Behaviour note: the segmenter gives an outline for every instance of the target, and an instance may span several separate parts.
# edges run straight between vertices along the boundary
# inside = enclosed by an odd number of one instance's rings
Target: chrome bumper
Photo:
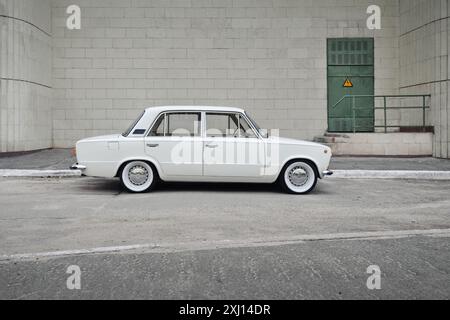
[[[86,170],[86,166],[80,165],[77,163],[73,165],[69,168],[72,170],[80,170],[82,171]]]
[[[335,173],[333,171],[327,170],[328,171],[324,171],[323,174],[325,176],[331,176]]]

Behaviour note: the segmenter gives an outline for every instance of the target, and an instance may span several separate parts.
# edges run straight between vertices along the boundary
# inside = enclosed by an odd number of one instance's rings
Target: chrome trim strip
[[[75,164],[74,164],[69,168],[72,170],[86,170],[87,167],[82,165],[80,165],[77,163]]]

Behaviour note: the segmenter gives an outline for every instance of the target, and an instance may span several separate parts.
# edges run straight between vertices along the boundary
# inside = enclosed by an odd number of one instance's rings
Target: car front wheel
[[[140,193],[147,192],[153,189],[157,182],[157,174],[151,165],[146,162],[140,161],[132,161],[125,165],[122,170],[120,176],[122,185],[129,191],[133,193]]]
[[[297,160],[299,161],[293,161],[286,165],[280,177],[280,182],[283,190],[288,193],[295,194],[307,194],[314,190],[318,180],[317,170],[314,167],[314,165],[307,161]]]

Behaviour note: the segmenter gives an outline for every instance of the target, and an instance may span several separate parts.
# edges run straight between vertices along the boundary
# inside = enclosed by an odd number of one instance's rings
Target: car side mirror
[[[265,138],[269,138],[270,134],[269,130],[265,129],[260,129],[260,131],[259,131],[262,137]]]

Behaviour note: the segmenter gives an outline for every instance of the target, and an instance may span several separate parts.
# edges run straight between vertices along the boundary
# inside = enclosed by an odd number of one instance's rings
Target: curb
[[[390,170],[335,170],[333,176],[330,178],[355,179],[403,179],[426,180],[450,180],[450,171],[412,171]]]
[[[378,170],[335,170],[333,175],[326,179],[402,179],[425,180],[450,180],[450,171],[422,171]],[[80,177],[82,174],[80,170],[18,170],[0,169],[0,177],[36,177],[40,178],[63,177]]]
[[[56,177],[78,177],[82,175],[81,171],[77,170],[18,170],[0,169],[0,177],[36,177],[41,178]]]

